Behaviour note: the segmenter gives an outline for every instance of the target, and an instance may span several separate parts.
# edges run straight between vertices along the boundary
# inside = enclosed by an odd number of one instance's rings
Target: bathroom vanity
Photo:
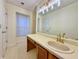
[[[27,37],[27,51],[28,51],[35,48],[37,49],[37,59],[59,59],[57,57],[46,50],[46,49],[36,42],[31,39],[33,38]]]
[[[28,52],[33,49],[36,48],[37,54],[37,59],[77,59],[77,46],[75,45],[68,44],[66,43],[62,44],[61,48],[59,48],[63,50],[63,51],[58,50],[60,51],[58,51],[52,48],[48,45],[48,42],[53,41],[51,42],[55,42],[56,41],[55,38],[50,38],[46,36],[39,34],[30,34],[32,35],[28,35],[27,38],[27,52]],[[66,51],[65,47],[63,45],[65,44],[69,46],[71,50],[69,51],[63,52],[64,50],[65,49]],[[59,44],[57,46],[61,44],[59,42]],[[53,44],[54,44],[55,43],[53,43]],[[55,48],[55,47],[54,46],[54,48]],[[62,48],[63,48],[64,49],[62,49]]]

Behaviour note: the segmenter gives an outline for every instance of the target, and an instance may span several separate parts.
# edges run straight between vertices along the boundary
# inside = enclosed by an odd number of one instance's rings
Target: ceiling
[[[65,6],[78,1],[79,0],[60,0],[61,2],[61,6]]]
[[[6,0],[7,3],[11,3],[11,4],[19,6],[28,10],[32,11],[35,5],[36,5],[42,0]],[[21,4],[21,2],[24,2],[24,5]]]
[[[9,3],[19,6],[28,10],[32,11],[36,5],[40,3],[40,1],[44,1],[42,0],[6,0],[7,3]],[[61,6],[67,5],[76,1],[78,0],[61,0]],[[21,5],[21,2],[24,2],[24,5]]]

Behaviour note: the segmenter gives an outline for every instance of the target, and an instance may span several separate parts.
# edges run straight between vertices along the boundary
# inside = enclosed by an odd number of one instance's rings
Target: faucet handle
[[[57,41],[58,43],[59,36],[57,34]]]
[[[59,33],[59,39],[61,39],[61,33]]]
[[[62,36],[64,38],[66,34],[67,33],[63,33]]]
[[[63,33],[62,36],[63,37],[62,42],[64,45],[64,38],[66,34],[67,33]]]

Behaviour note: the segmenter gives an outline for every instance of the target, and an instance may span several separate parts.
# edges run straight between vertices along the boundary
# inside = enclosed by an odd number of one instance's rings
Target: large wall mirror
[[[38,25],[37,31],[40,32],[47,33],[48,34],[57,35],[59,33],[66,33],[66,37],[69,38],[73,39],[78,40],[78,14],[77,16],[78,10],[77,11],[78,6],[77,8],[77,2],[75,2],[71,4],[57,10],[49,12],[48,13],[43,15],[39,14],[38,17],[37,21],[38,19],[37,23],[38,22],[37,26]]]

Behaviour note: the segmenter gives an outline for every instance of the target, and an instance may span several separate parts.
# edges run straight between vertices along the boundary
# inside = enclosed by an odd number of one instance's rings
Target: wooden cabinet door
[[[36,47],[33,41],[32,42],[30,38],[27,38],[27,52],[31,50],[32,49],[36,48]]]
[[[39,46],[37,46],[37,53],[38,51],[37,55],[37,59],[47,59],[47,51],[43,48]]]
[[[57,57],[49,53],[48,54],[48,59],[59,59]]]

